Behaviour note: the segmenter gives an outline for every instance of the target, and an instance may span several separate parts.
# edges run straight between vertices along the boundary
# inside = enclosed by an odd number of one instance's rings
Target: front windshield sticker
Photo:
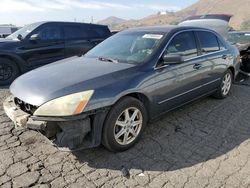
[[[155,39],[156,39],[160,40],[163,36],[164,35],[156,34],[146,34],[141,38]]]
[[[246,33],[245,36],[250,36],[250,33]]]

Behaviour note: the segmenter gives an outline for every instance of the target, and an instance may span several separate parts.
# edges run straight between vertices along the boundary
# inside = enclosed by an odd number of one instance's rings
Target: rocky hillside
[[[140,20],[134,20],[124,21],[121,23],[116,24],[111,27],[111,29],[120,30],[126,28],[139,26],[152,25],[171,24],[175,24],[187,17],[193,15],[214,13],[221,14],[230,14],[234,15],[231,20],[230,25],[235,29],[250,30],[250,0],[199,0],[198,2],[182,10],[175,13],[170,13],[166,15],[152,15],[147,17]]]
[[[123,19],[113,16],[112,16],[110,17],[109,17],[105,19],[98,22],[98,24],[107,25],[111,28],[113,28],[120,24],[121,24],[127,20]]]
[[[174,13],[170,13],[166,15],[152,15],[144,18],[140,20],[130,20],[122,23],[118,25],[116,25],[115,29],[118,30],[125,29],[123,28],[137,27],[141,26],[158,25],[171,24],[175,24],[179,22],[179,21],[183,19]]]

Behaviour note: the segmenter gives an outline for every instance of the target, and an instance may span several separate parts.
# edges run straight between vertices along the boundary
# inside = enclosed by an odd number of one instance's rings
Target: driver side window
[[[40,40],[45,41],[58,40],[62,39],[60,27],[55,25],[56,26],[49,26],[43,27],[37,32],[39,39]]]
[[[185,60],[198,56],[198,52],[196,44],[195,39],[194,33],[190,31],[186,32],[184,32],[179,34],[174,37],[168,46],[166,50],[167,54],[179,54],[184,57],[182,58]]]

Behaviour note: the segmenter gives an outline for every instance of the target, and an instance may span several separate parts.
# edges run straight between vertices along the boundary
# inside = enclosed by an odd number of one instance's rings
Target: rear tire
[[[108,114],[104,125],[102,139],[102,143],[108,150],[117,152],[120,151],[124,151],[132,147],[140,138],[142,134],[143,130],[146,125],[148,119],[146,110],[142,102],[132,97],[127,97],[122,99],[116,104],[113,107]]]
[[[226,98],[230,93],[232,87],[233,79],[233,75],[231,71],[232,70],[227,70],[224,74],[221,80],[220,88],[219,88],[217,92],[213,95],[215,98],[222,99]]]
[[[15,62],[12,61],[8,59],[4,58],[0,58],[0,84],[1,86],[10,85],[20,74],[20,72]]]

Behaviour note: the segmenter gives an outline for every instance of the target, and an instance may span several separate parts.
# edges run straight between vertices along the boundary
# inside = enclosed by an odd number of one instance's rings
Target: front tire
[[[19,70],[15,62],[12,61],[8,59],[4,58],[0,58],[0,84],[1,86],[10,85],[20,74]]]
[[[231,90],[233,81],[233,75],[231,71],[229,70],[227,70],[224,74],[224,76],[222,78],[219,90],[213,95],[215,98],[222,99],[226,98],[229,94]]]
[[[142,134],[144,128],[147,122],[148,117],[147,116],[147,112],[142,102],[132,97],[126,97],[121,100],[112,108],[107,116],[104,126],[103,130],[102,143],[108,150],[113,151],[124,151],[132,147],[140,138]]]

